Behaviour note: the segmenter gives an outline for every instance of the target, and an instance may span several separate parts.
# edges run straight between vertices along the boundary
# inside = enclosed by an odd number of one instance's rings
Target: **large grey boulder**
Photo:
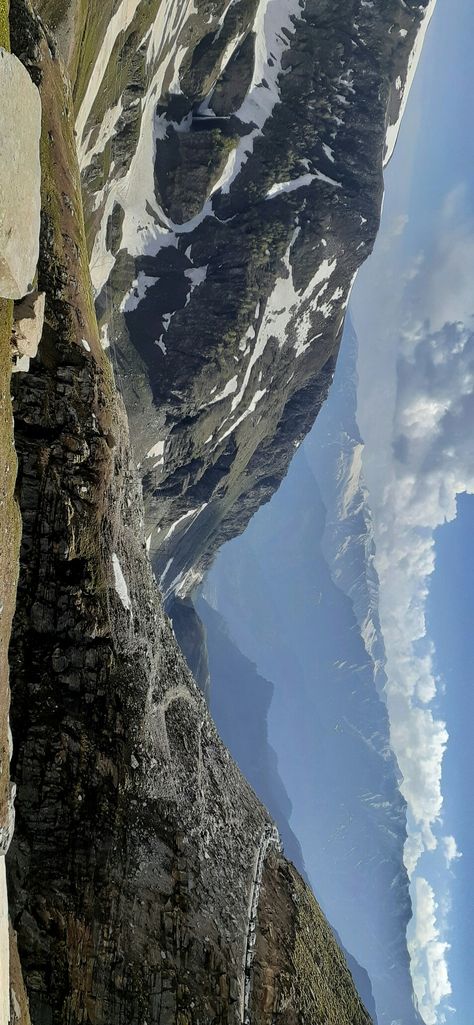
[[[39,248],[41,168],[40,163],[41,104],[38,91],[22,63],[15,56],[0,47],[0,88],[1,106],[0,129],[0,297],[18,300],[31,290],[36,270]]]
[[[41,293],[36,290],[24,298],[21,302],[15,305],[14,312],[14,320],[12,332],[12,339],[15,353],[21,357],[35,358],[43,331],[45,304],[45,292]]]

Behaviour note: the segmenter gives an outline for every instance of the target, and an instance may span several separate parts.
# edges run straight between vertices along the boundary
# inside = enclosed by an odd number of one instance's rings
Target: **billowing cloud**
[[[387,308],[403,310],[403,323],[397,334],[390,322],[376,341],[382,353],[385,345],[388,354],[372,367],[366,355],[361,364],[360,408],[378,393],[388,397],[377,405],[377,423],[369,411],[359,421],[365,439],[364,470],[369,490],[376,541],[376,565],[380,582],[379,614],[386,648],[387,698],[391,729],[391,742],[404,778],[400,786],[408,806],[408,834],[404,854],[414,902],[414,921],[408,938],[414,989],[425,1025],[437,1025],[444,1019],[446,998],[451,992],[442,908],[424,875],[427,853],[439,847],[448,868],[459,855],[454,837],[441,836],[443,758],[449,738],[446,724],[435,711],[434,702],[441,686],[435,671],[435,650],[427,634],[426,605],[431,575],[435,568],[435,530],[456,516],[456,496],[463,492],[474,493],[474,297],[474,221],[467,207],[467,191],[462,185],[448,194],[438,219],[438,231],[432,243],[398,279],[398,304],[387,296]],[[396,388],[383,377],[392,366],[396,366]],[[392,285],[396,276],[385,269],[386,280]],[[393,240],[393,225],[387,224],[387,232]]]
[[[440,932],[437,920],[437,905],[433,889],[426,879],[420,876],[416,879],[414,887],[414,916],[409,939],[409,950],[411,958],[414,989],[420,1013],[427,1025],[436,1025],[439,1019],[437,1009],[441,1003],[452,991],[448,975],[447,954],[450,948],[448,943],[440,938]]]

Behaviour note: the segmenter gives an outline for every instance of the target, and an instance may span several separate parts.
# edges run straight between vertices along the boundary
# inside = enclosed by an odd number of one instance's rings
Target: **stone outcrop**
[[[42,340],[28,374],[15,376],[15,432],[19,463],[18,489],[23,525],[18,601],[11,648],[14,752],[13,771],[17,786],[17,824],[8,860],[12,918],[26,980],[32,1025],[241,1025],[244,1010],[245,966],[251,920],[260,912],[253,885],[263,846],[272,829],[271,821],[219,739],[203,697],[187,669],[164,611],[147,555],[141,489],[132,455],[126,416],[101,347],[91,305],[77,167],[75,163],[71,98],[53,53],[54,47],[23,0],[12,0],[13,47],[39,84],[46,118],[43,157],[42,230],[37,286],[47,295]],[[358,1011],[355,1019],[342,1004],[340,1025],[368,1022],[353,992]],[[297,978],[303,1001],[314,976],[306,968]],[[253,1020],[261,1021],[258,1005]]]
[[[41,107],[38,91],[24,67],[17,57],[0,47],[0,94],[2,98],[2,115],[0,121],[0,296],[9,299],[19,299],[32,289],[36,271],[39,241],[40,195],[40,160],[39,145],[41,126]]]
[[[41,338],[44,323],[45,295],[35,290],[14,306],[14,316],[12,333],[13,351],[15,356],[32,358],[36,356]]]

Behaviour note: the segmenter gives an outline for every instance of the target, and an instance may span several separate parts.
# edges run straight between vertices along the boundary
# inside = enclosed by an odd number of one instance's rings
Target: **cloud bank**
[[[436,713],[436,698],[440,685],[434,668],[435,652],[426,627],[426,606],[430,577],[435,567],[435,530],[456,517],[456,496],[464,491],[474,493],[474,262],[474,222],[468,211],[468,192],[461,184],[448,195],[437,219],[437,234],[428,252],[420,253],[398,278],[402,292],[399,308],[405,311],[405,321],[397,336],[389,328],[383,341],[396,357],[396,389],[393,403],[388,401],[384,425],[362,426],[366,447],[364,461],[375,530],[376,565],[380,581],[380,618],[386,649],[387,699],[391,728],[391,742],[404,778],[400,786],[408,807],[408,837],[405,848],[405,862],[412,884],[414,915],[408,939],[415,996],[426,1025],[444,1022],[445,1001],[451,992],[448,969],[449,945],[443,935],[444,923],[437,920],[438,904],[434,890],[425,877],[423,866],[429,852],[439,848],[449,869],[460,855],[454,837],[442,837],[442,763],[449,737],[446,724]],[[387,362],[373,372],[383,375]],[[374,392],[373,379],[366,387]],[[386,386],[382,375],[378,387]]]

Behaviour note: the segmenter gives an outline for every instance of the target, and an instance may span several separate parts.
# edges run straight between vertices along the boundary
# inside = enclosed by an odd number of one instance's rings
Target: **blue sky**
[[[466,958],[466,937],[473,934],[474,914],[468,880],[472,877],[472,835],[466,780],[474,780],[474,760],[464,727],[467,688],[472,677],[472,653],[468,648],[473,605],[472,585],[463,580],[460,592],[448,584],[447,545],[464,546],[467,566],[474,515],[472,500],[462,500],[463,518],[439,529],[439,525],[456,517],[456,492],[474,490],[474,317],[474,135],[472,131],[472,43],[474,39],[474,7],[469,0],[438,0],[394,158],[386,172],[386,199],[382,228],[373,256],[361,272],[353,295],[352,310],[360,344],[359,424],[366,444],[364,464],[376,530],[378,568],[381,581],[381,615],[390,672],[388,692],[393,744],[405,778],[401,789],[409,804],[410,847],[405,850],[411,873],[415,918],[409,937],[415,984],[427,1022],[450,1020],[453,1006],[460,1025],[473,1021]],[[453,836],[464,856],[447,864],[445,856],[456,852]],[[463,605],[464,641],[460,639],[459,603]]]

